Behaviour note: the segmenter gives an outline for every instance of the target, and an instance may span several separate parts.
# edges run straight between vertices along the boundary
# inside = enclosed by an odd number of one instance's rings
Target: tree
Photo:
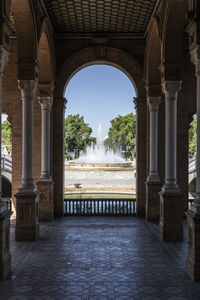
[[[196,134],[197,128],[197,123],[196,114],[193,118],[193,119],[190,125],[189,134],[189,154],[192,156],[194,156],[196,152],[196,144],[197,132]]]
[[[108,137],[105,141],[104,143],[106,147],[113,149],[115,152],[118,148],[125,152],[125,157],[135,157],[136,153],[136,115],[132,113],[131,113],[124,116],[119,116],[112,120],[111,121],[111,126],[108,133]]]
[[[11,125],[9,121],[7,120],[5,120],[2,124],[1,130],[2,134],[2,141],[6,147],[9,153],[11,153],[12,149],[12,134]]]
[[[76,152],[76,157],[78,156],[81,150],[85,150],[88,145],[91,145],[92,142],[96,143],[96,139],[93,137],[91,137],[92,130],[87,123],[84,122],[84,117],[77,114],[75,115],[69,115],[65,120],[65,148],[67,152]]]

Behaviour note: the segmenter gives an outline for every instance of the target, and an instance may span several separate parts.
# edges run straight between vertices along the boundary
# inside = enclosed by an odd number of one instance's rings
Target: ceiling
[[[143,36],[145,32],[152,14],[157,1],[158,0],[43,0],[45,6],[55,30],[58,35],[89,34],[99,34],[130,34],[134,36]]]

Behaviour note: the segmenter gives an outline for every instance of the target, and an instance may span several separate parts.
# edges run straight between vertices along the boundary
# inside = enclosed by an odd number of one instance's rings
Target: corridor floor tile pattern
[[[42,226],[41,238],[35,242],[14,242],[14,225],[11,229],[12,259],[13,272],[12,279],[0,283],[0,300],[7,300],[49,300],[53,299],[66,300],[106,299],[111,300],[139,299],[180,300],[186,299],[190,300],[200,299],[200,283],[195,283],[187,276],[185,268],[186,243],[164,243],[160,241],[158,226],[154,224],[147,224],[144,220],[134,217],[67,217]]]

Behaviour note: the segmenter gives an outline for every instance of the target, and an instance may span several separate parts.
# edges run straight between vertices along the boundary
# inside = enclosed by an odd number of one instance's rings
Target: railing
[[[7,170],[11,172],[12,172],[12,160],[9,160],[11,159],[4,157],[6,156],[2,156],[1,159],[1,168],[5,170]]]
[[[7,204],[7,209],[11,211],[12,211],[12,199],[10,198],[2,198],[2,201]]]
[[[136,199],[134,198],[130,199],[128,198],[119,199],[115,198],[103,198],[99,199],[93,198],[82,198],[78,199],[69,198],[65,199],[64,198],[65,206],[65,215],[78,216],[132,216],[136,214]]]

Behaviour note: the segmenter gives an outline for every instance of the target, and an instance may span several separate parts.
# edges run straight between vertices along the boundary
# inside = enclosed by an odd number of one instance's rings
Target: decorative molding
[[[3,71],[5,66],[8,62],[9,52],[6,50],[5,49],[3,46],[0,46],[0,73],[1,77],[3,75]]]
[[[40,105],[41,105],[41,109],[44,110],[50,111],[51,109],[52,101],[52,97],[50,96],[41,96],[39,97],[38,97]]]
[[[21,89],[22,96],[22,100],[33,100],[34,94],[35,94],[35,90],[37,86],[37,81],[35,80],[18,80],[18,84],[20,91]]]
[[[181,89],[181,85],[182,81],[163,81],[162,86],[162,90],[165,95],[167,100],[174,100],[177,94],[180,90]]]
[[[196,76],[200,76],[200,45],[198,45],[195,49],[190,52],[191,58],[192,63],[195,65],[195,69],[196,73],[195,74]]]
[[[148,97],[147,100],[149,108],[149,111],[158,111],[159,107],[159,105],[161,102],[161,98],[160,96],[158,97]]]

